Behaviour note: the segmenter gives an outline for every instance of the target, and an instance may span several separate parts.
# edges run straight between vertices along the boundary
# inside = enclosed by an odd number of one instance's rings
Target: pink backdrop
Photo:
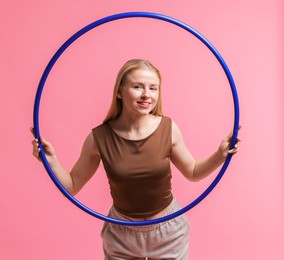
[[[284,220],[283,109],[283,15],[284,6],[282,0],[198,1],[135,1],[131,0],[111,1],[86,0],[76,1],[28,1],[0,1],[1,37],[0,47],[1,95],[1,175],[0,204],[1,211],[0,232],[0,259],[10,260],[27,259],[103,259],[100,234],[103,222],[84,213],[64,198],[51,181],[44,169],[31,155],[31,138],[29,128],[32,124],[33,102],[38,82],[45,67],[54,53],[68,37],[86,25],[100,18],[116,13],[130,11],[147,11],[165,14],[176,18],[190,25],[204,35],[220,52],[230,68],[238,88],[241,111],[241,151],[233,160],[224,177],[208,198],[186,214],[191,222],[190,260],[284,259]],[[137,18],[118,21],[104,25],[84,35],[66,51],[55,65],[45,86],[40,113],[41,134],[52,142],[63,165],[69,169],[77,157],[84,139],[92,127],[101,122],[110,103],[112,89],[117,70],[128,58],[139,57],[149,59],[161,70],[163,77],[163,98],[164,112],[179,124],[188,147],[197,158],[201,158],[214,150],[225,135],[231,130],[233,121],[233,103],[228,83],[222,70],[213,55],[198,40],[182,29],[158,20]],[[102,167],[78,197],[83,203],[106,215],[110,202],[107,184]],[[189,183],[173,168],[175,194],[182,205],[187,205],[206,188],[216,174],[200,183]]]

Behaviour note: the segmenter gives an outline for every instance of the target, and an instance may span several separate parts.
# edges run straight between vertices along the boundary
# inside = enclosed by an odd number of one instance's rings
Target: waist
[[[137,221],[143,221],[150,220],[162,217],[170,214],[174,212],[179,209],[179,206],[175,198],[173,198],[168,206],[167,206],[163,209],[157,213],[150,216],[144,217],[134,217],[128,216],[120,212],[113,207],[112,211],[113,210],[117,211],[116,212],[117,218],[126,220]]]

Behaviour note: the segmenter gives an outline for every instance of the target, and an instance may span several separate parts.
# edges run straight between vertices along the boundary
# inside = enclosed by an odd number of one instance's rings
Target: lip
[[[147,108],[150,106],[151,102],[140,101],[136,102],[138,103],[140,107]]]

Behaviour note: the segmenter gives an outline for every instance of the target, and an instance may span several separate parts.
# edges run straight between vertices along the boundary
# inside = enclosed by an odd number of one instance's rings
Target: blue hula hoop
[[[62,53],[76,40],[81,36],[92,29],[106,23],[121,19],[139,17],[156,19],[171,23],[185,30],[195,36],[204,44],[205,44],[214,55],[222,67],[226,75],[230,85],[233,98],[234,108],[234,122],[232,140],[230,149],[231,147],[232,149],[237,140],[239,123],[239,106],[237,90],[232,76],[229,69],[224,60],[218,52],[207,39],[191,27],[180,21],[165,15],[155,13],[143,12],[127,12],[112,15],[98,20],[88,25],[80,30],[68,39],[58,50],[54,55],[48,64],[40,80],[35,98],[33,116],[35,136],[40,141],[39,118],[39,111],[41,95],[47,78],[52,68]],[[57,187],[68,199],[82,210],[91,215],[99,219],[115,224],[134,226],[151,225],[166,221],[179,216],[187,212],[203,200],[215,187],[223,176],[233,156],[229,153],[218,174],[210,185],[202,194],[189,204],[180,210],[169,215],[151,220],[139,221],[129,221],[118,219],[108,217],[92,210],[73,197],[62,185],[58,180],[49,165],[42,147],[41,143],[38,143],[41,149],[40,156],[45,168],[53,182]]]

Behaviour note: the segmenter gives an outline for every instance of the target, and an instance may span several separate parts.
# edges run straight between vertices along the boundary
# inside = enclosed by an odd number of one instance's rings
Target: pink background
[[[0,259],[10,260],[27,259],[103,259],[100,232],[103,222],[86,214],[64,198],[54,185],[41,165],[31,155],[31,136],[28,128],[32,125],[32,116],[34,97],[41,74],[51,57],[66,39],[91,22],[115,13],[130,11],[145,11],[161,13],[174,17],[190,25],[204,35],[219,51],[227,63],[233,75],[239,92],[242,128],[240,135],[242,140],[240,153],[233,160],[221,182],[205,200],[186,214],[191,222],[190,260],[284,259],[284,228],[283,101],[283,16],[284,5],[282,0],[194,1],[149,1],[118,0],[42,1],[1,1],[0,3],[1,35],[0,50],[1,110],[1,133],[0,168],[1,178],[0,201]],[[233,119],[233,103],[228,83],[222,70],[214,57],[198,40],[182,29],[162,21],[135,18],[122,20],[104,25],[86,34],[68,48],[55,65],[45,85],[40,112],[41,134],[52,142],[63,165],[69,170],[77,157],[84,139],[90,129],[101,122],[109,105],[114,80],[118,69],[127,59],[138,57],[149,59],[160,69],[163,76],[163,98],[164,112],[179,124],[188,147],[197,158],[201,158],[214,150],[224,136],[231,131]],[[106,214],[110,204],[107,182],[102,168],[79,195],[78,199],[95,210]],[[189,183],[173,168],[175,194],[182,206],[187,205],[205,189],[215,175],[199,183]]]

